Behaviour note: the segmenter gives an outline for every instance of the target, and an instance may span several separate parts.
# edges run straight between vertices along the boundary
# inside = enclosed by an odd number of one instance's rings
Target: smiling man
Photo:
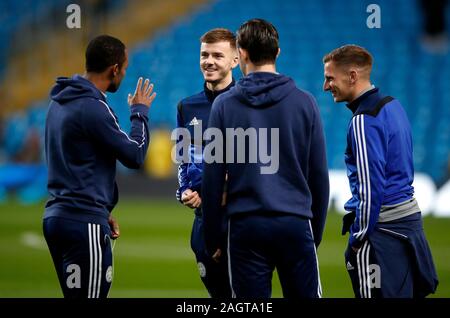
[[[389,96],[382,95],[370,81],[373,58],[367,50],[355,45],[346,45],[332,51],[323,58],[325,79],[323,89],[331,92],[335,102],[346,102],[353,115],[348,127],[345,159],[352,196],[345,205],[345,209],[350,212],[344,218],[343,234],[350,232],[348,247],[345,253],[345,260],[356,298],[399,298],[422,297],[434,292],[438,282],[430,250],[424,234],[420,209],[414,195],[413,180],[414,176],[412,138],[410,126],[407,115],[399,101]]]
[[[215,98],[222,93],[228,91],[234,84],[232,69],[238,65],[238,58],[236,48],[236,40],[234,34],[227,29],[217,28],[206,32],[200,39],[201,44],[200,51],[200,68],[205,81],[203,91],[195,95],[185,98],[178,104],[177,121],[177,127],[188,129],[191,135],[194,136],[194,130],[200,128],[203,134],[207,125],[212,104]],[[177,191],[177,199],[186,206],[196,211],[191,236],[191,246],[195,254],[201,278],[211,297],[231,297],[231,290],[229,284],[227,262],[224,254],[225,261],[216,263],[207,255],[203,233],[203,225],[201,204],[202,200],[200,192],[202,179],[203,160],[202,156],[203,148],[203,140],[178,140],[177,145],[181,142],[189,142],[189,154],[178,154],[189,159],[180,164],[178,174],[180,187]]]
[[[227,92],[218,97],[213,104],[207,129],[217,129],[225,137],[220,142],[218,138],[207,144],[208,149],[214,141],[218,159],[213,162],[205,160],[203,176],[203,217],[207,250],[213,259],[221,260],[220,253],[228,250],[230,278],[233,294],[236,298],[265,299],[271,297],[273,271],[277,270],[284,298],[312,298],[321,297],[321,288],[316,250],[321,241],[327,213],[329,194],[329,181],[323,130],[317,103],[311,94],[298,88],[292,79],[277,72],[276,62],[280,52],[278,31],[270,22],[262,19],[251,19],[242,24],[237,32],[237,43],[240,68],[244,76]],[[235,141],[235,135],[226,133],[238,127],[244,130],[266,131],[266,137],[259,139],[258,146],[266,149],[277,149],[270,154],[280,159],[278,169],[266,171],[267,162],[250,160],[250,156],[257,143]],[[223,185],[227,177],[227,202],[226,211],[220,211]],[[227,236],[221,230],[224,217],[228,222]],[[245,153],[244,160],[235,160],[240,153]]]

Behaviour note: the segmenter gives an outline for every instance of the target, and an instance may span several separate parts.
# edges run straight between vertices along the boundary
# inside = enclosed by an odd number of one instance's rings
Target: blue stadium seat
[[[162,30],[130,51],[130,63],[128,74],[117,94],[108,94],[108,99],[118,115],[125,130],[129,126],[126,95],[134,90],[136,78],[140,76],[149,76],[154,83],[158,96],[150,112],[152,126],[175,127],[176,106],[179,100],[202,89],[202,81],[198,64],[199,38],[204,32],[213,27],[225,27],[236,30],[243,21],[257,16],[272,21],[279,30],[281,51],[277,69],[294,79],[299,86],[311,92],[317,99],[326,132],[329,163],[330,168],[344,168],[343,153],[345,146],[346,130],[351,114],[343,104],[334,104],[329,94],[322,92],[323,74],[322,56],[336,47],[352,42],[367,47],[372,53],[375,59],[372,77],[374,84],[380,87],[384,93],[394,96],[402,102],[410,119],[413,130],[416,170],[430,174],[436,181],[443,173],[443,161],[447,160],[450,147],[450,76],[450,55],[435,57],[426,53],[420,47],[421,16],[419,5],[408,0],[380,0],[376,2],[382,9],[382,31],[365,27],[367,14],[365,8],[374,1],[368,0],[350,0],[343,3],[339,0],[264,0],[217,0],[201,7],[195,12]],[[0,2],[0,13],[7,7],[22,8],[21,1]],[[234,77],[239,78],[241,73],[236,69]],[[4,16],[0,14],[0,22],[4,22]],[[0,38],[6,32],[1,29]]]

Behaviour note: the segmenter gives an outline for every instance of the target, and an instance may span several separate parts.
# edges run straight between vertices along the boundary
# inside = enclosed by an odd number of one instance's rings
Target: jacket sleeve
[[[311,209],[313,216],[311,223],[312,230],[316,247],[318,247],[322,239],[328,208],[329,200],[329,175],[326,154],[326,150],[324,132],[317,104],[313,98],[312,101],[315,111],[315,116],[312,128],[308,176],[307,175],[308,184],[312,197],[312,204]]]
[[[181,162],[178,168],[178,179],[179,187],[176,192],[176,196],[177,200],[181,203],[181,198],[182,194],[185,190],[189,188],[189,180],[187,171],[188,169],[188,162],[185,162],[182,158],[186,158],[186,154],[182,153],[185,148],[181,146],[183,142],[181,135],[179,133],[176,143],[176,147],[177,161]],[[177,129],[181,129],[185,128],[182,113],[182,105],[180,101],[177,108]]]
[[[103,147],[115,154],[116,158],[126,167],[132,169],[137,169],[141,167],[145,160],[149,143],[148,117],[148,107],[141,104],[135,104],[130,107],[131,114],[130,115],[131,127],[129,135],[121,129],[117,117],[109,106],[103,100],[97,100],[93,103],[85,106],[83,114],[83,121],[88,135],[99,143]]]
[[[356,161],[357,173],[357,178],[358,200],[356,210],[356,217],[354,222],[351,227],[349,242],[351,246],[359,248],[372,232],[377,221],[384,195],[386,155],[387,151],[388,138],[385,134],[384,127],[376,118],[369,115],[361,114],[353,117],[350,127],[351,148]]]
[[[223,248],[225,233],[223,233],[223,221],[225,217],[221,208],[222,197],[225,181],[226,170],[225,157],[225,144],[223,138],[225,130],[223,126],[222,117],[220,111],[220,104],[216,104],[220,97],[214,101],[212,108],[208,124],[208,130],[214,129],[217,133],[221,132],[220,136],[212,137],[210,141],[206,141],[204,156],[205,160],[203,165],[202,186],[202,206],[205,241],[207,252],[211,255],[219,248]],[[210,151],[210,146],[214,145],[214,161],[208,158]]]

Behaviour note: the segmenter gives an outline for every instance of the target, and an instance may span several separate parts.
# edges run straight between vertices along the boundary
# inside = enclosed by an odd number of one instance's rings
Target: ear
[[[354,85],[357,81],[359,77],[358,71],[355,69],[350,69],[349,74],[349,79],[350,85]]]
[[[244,62],[246,62],[248,59],[248,53],[245,49],[239,48],[238,49],[238,53],[239,59],[243,61]]]
[[[230,66],[234,69],[239,63],[239,58],[237,50],[236,53],[232,60],[232,65]]]
[[[277,53],[276,58],[278,58],[281,52],[281,50],[282,49],[278,48],[278,52]]]
[[[112,76],[115,77],[120,73],[120,69],[118,64],[116,64],[112,66]]]

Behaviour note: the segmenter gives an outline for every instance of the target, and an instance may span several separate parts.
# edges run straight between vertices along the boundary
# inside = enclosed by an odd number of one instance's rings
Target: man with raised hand
[[[148,112],[156,94],[152,93],[153,85],[147,80],[139,79],[134,95],[129,95],[131,128],[129,135],[120,128],[117,117],[107,102],[106,92],[116,92],[128,68],[128,54],[125,46],[119,39],[106,35],[95,37],[86,48],[86,71],[84,75],[75,75],[71,78],[59,77],[51,91],[51,100],[46,118],[45,140],[46,160],[48,167],[48,189],[50,197],[46,204],[43,225],[44,235],[49,248],[63,293],[65,298],[106,298],[112,282],[113,266],[111,240],[120,236],[118,225],[111,213],[118,200],[118,189],[115,181],[116,165],[117,159],[128,168],[137,169],[143,165],[149,142]]]

